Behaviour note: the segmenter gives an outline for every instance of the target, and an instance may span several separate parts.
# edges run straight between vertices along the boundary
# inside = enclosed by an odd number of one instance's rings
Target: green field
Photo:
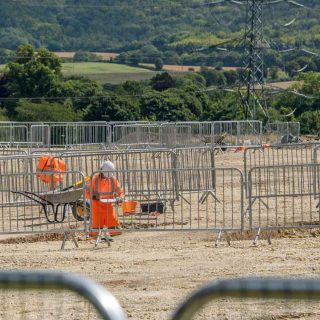
[[[146,80],[151,78],[157,73],[147,69],[136,67],[132,67],[125,65],[111,63],[87,62],[79,62],[75,63],[62,63],[62,71],[65,76],[82,75],[96,81],[100,83],[109,83],[116,84],[124,82],[128,80]],[[0,72],[4,70],[5,65],[0,65]]]
[[[80,62],[76,63],[62,63],[62,69],[64,76],[78,75],[82,75],[96,81],[100,83],[109,83],[116,84],[124,82],[128,80],[146,80],[152,78],[156,73],[152,71],[142,68],[136,67],[132,67],[125,65],[110,63],[88,62]]]

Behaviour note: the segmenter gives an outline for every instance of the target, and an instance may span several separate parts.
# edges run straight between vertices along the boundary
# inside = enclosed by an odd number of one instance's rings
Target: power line
[[[101,95],[83,96],[57,96],[43,97],[45,96],[37,97],[13,97],[1,98],[0,96],[0,101],[17,101],[21,100],[48,101],[56,101],[58,102],[62,100],[80,100],[103,99],[110,99],[119,98],[118,92],[113,92],[113,93]],[[264,85],[268,90],[273,89],[279,90],[275,92],[275,94],[282,93],[290,93],[297,96],[302,97],[313,100],[319,100],[320,96],[313,96],[288,88],[289,89],[284,89],[275,85],[272,83],[265,83]],[[230,87],[220,86],[213,86],[203,89],[199,89],[193,92],[198,93],[207,93],[215,91],[223,91],[231,93],[238,93],[236,82],[235,85]],[[120,97],[131,97],[140,98],[148,96],[150,94],[161,93],[157,91],[153,91],[151,92],[147,92],[140,94],[124,94],[122,91]],[[245,88],[240,89],[245,91]]]
[[[150,59],[163,58],[161,59],[172,58],[165,55],[160,50],[159,54],[150,55],[146,55],[137,53],[137,57],[130,56],[136,54],[129,50],[128,52],[118,53],[111,53],[114,54],[120,54],[117,56],[112,58],[112,62],[108,60],[104,60],[78,61],[71,57],[60,57],[57,55],[53,57],[45,57],[37,56],[33,57],[27,56],[22,56],[0,55],[0,59],[6,59],[10,62],[16,62],[12,60],[20,59],[33,60],[54,60],[58,58],[62,64],[67,63],[104,63],[117,64],[117,59],[130,60],[136,60],[139,56],[140,60],[142,59]],[[240,40],[243,41],[242,37],[238,37],[229,40],[223,41],[219,43],[205,47],[198,48],[194,48],[190,53],[203,52],[214,49],[218,51],[229,51],[231,50],[230,46],[224,47],[233,43],[237,43],[232,48],[237,48],[240,44]],[[284,44],[281,45],[288,48],[284,49],[279,49],[279,43],[272,41],[273,45],[278,46],[273,48],[271,44],[269,48],[263,48],[266,50],[272,50],[279,53],[287,53],[295,51],[300,51],[306,54],[316,57],[320,57],[320,53],[315,52],[302,47],[288,47]],[[98,56],[96,57],[99,58],[99,53],[89,52]],[[60,52],[51,52],[55,54]],[[171,51],[174,53],[176,51]],[[124,55],[128,54],[128,56]]]

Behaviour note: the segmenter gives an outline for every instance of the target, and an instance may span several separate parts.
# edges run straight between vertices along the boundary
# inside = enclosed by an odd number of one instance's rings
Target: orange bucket
[[[125,216],[133,214],[135,214],[137,210],[138,205],[138,201],[126,201],[121,204],[122,210],[123,215]]]

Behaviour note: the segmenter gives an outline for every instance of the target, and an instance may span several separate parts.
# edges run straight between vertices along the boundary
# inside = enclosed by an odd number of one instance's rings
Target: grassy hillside
[[[76,0],[18,0],[8,1],[0,0],[1,6],[0,33],[0,48],[15,49],[21,44],[29,43],[37,47],[46,47],[52,51],[96,51],[121,53],[115,61],[122,64],[137,65],[141,63],[154,63],[160,59],[166,64],[179,65],[242,66],[243,62],[241,41],[245,29],[246,9],[246,1],[236,1],[217,6],[198,6],[209,1],[201,0]],[[307,71],[320,71],[320,62],[305,52],[291,51],[283,55],[280,51],[292,48],[302,48],[320,54],[320,0],[298,0],[296,1],[284,1],[264,6],[265,64],[267,68],[276,67],[292,75],[308,64]],[[225,41],[222,50],[197,51],[197,49],[210,45],[221,46]],[[0,51],[0,63],[7,62],[2,60]]]
[[[92,80],[94,80],[100,83],[109,83],[116,84],[121,83],[128,80],[143,80],[152,78],[156,73],[144,68],[134,67],[130,67],[130,66],[112,63],[86,62],[80,62],[78,63],[62,63],[62,69],[64,76],[78,75],[82,75]]]

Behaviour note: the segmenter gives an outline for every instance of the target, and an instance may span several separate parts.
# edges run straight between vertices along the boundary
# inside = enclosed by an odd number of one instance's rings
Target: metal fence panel
[[[262,122],[258,121],[217,121],[213,123],[213,143],[219,145],[224,144],[228,146],[255,145],[261,145],[262,127]]]
[[[83,172],[86,176],[90,176],[94,172],[99,170],[104,161],[109,161],[113,162],[117,170],[136,170],[153,169],[160,170],[173,168],[174,155],[171,150],[163,149],[156,149],[148,150],[142,149],[144,150],[107,150],[91,152],[86,151],[72,152],[66,152],[56,157],[63,160],[69,168]]]
[[[71,320],[90,319],[121,320],[126,320],[125,314],[118,302],[105,288],[85,278],[65,273],[57,272],[34,272],[8,271],[6,272],[0,272],[0,292],[2,304],[1,305],[0,315],[1,319],[50,319],[61,320],[67,318]]]
[[[31,125],[30,132],[30,147],[35,148],[50,148],[50,130],[49,125],[40,124],[38,125]]]
[[[114,145],[129,147],[140,147],[144,146],[153,147],[165,147],[169,148],[183,146],[189,146],[204,145],[212,142],[212,124],[209,122],[177,122],[175,123],[160,123],[130,124],[117,124],[113,126],[113,141]]]
[[[244,174],[246,182],[246,188],[247,186],[248,176],[249,172],[253,167],[257,167],[289,165],[297,165],[310,164],[314,162],[314,148],[320,144],[306,143],[302,143],[300,144],[287,144],[276,146],[278,145],[272,145],[265,147],[248,147],[244,152]]]
[[[160,129],[161,126],[158,124],[131,124],[129,125],[114,125],[113,132],[113,144],[117,146],[130,147],[157,147],[161,146]]]
[[[10,174],[21,173],[21,174],[25,173],[36,172],[37,166],[38,160],[39,162],[40,155],[33,155],[35,156],[27,155],[11,155],[7,156],[1,156],[0,159],[0,174]]]
[[[184,123],[180,122],[182,123],[174,123],[162,124],[161,127],[160,131],[161,139],[161,145],[167,147],[175,147],[191,145],[191,132],[192,128],[190,123]]]
[[[320,163],[320,142],[316,144],[315,145],[313,152],[313,159],[314,163]]]
[[[20,125],[18,126],[0,126],[0,144],[5,145],[9,147],[13,147],[19,145],[23,146],[28,147],[28,128],[25,126]]]
[[[0,144],[17,143],[23,143],[27,146],[31,145],[35,148],[45,148],[56,147],[69,148],[78,146],[82,148],[86,146],[97,147],[105,147],[110,145],[112,137],[111,126],[106,122],[46,122],[42,123],[28,122],[0,122]]]
[[[25,155],[27,155],[28,154],[26,150],[23,150],[19,148],[9,148],[0,145],[0,157],[7,156]]]
[[[72,168],[81,171],[87,176],[93,172],[99,170],[103,162],[108,160],[114,163],[117,170],[159,170],[193,168],[214,168],[214,149],[210,147],[193,148],[160,149],[142,150],[109,150],[94,152],[81,151],[76,153],[68,152],[60,155],[59,158],[66,162],[67,168]],[[199,174],[192,171],[187,171],[179,177],[179,188],[186,191],[197,188],[204,190],[208,189],[207,178],[211,180],[211,188],[214,188],[214,171],[209,171],[209,177],[206,176],[204,172],[200,173],[205,175],[201,177],[202,184],[198,185],[198,177],[193,177],[192,174]]]
[[[184,141],[186,146],[203,146],[212,144],[212,127],[213,123],[211,122],[184,122],[181,124],[187,125],[190,127],[190,131],[191,131],[188,137],[188,141],[186,138]],[[177,124],[180,125],[179,121]]]
[[[249,199],[250,227],[255,228],[284,228],[314,226],[318,226],[320,219],[320,215],[319,196],[320,192],[319,177],[319,165],[309,164],[303,165],[289,165],[279,166],[257,167],[251,169],[249,173]]]
[[[299,142],[298,140],[292,141],[291,140],[290,136],[298,138],[300,137],[300,122],[279,122],[275,123],[268,123],[265,128],[265,133],[266,135],[265,139],[267,143],[284,143],[284,144],[292,142]]]
[[[215,189],[212,188],[211,182],[208,178],[206,189],[200,189],[202,182],[200,177],[210,177],[210,172],[215,169],[196,169],[152,170],[117,171],[116,176],[123,189],[125,197],[124,202],[134,201],[136,206],[132,212],[125,212],[121,204],[115,207],[115,214],[124,230],[210,230],[214,231],[221,230],[243,230],[243,210],[242,173],[235,169],[216,169],[214,175],[216,179]],[[193,185],[187,190],[179,189],[179,178],[186,174],[194,177]],[[104,211],[95,213],[100,217],[104,216]],[[91,188],[91,202],[92,198],[92,186]],[[188,170],[193,172],[188,174]]]
[[[111,127],[105,123],[95,123],[89,124],[77,123],[74,128],[74,138],[76,142],[75,144],[80,146],[85,145],[91,145],[109,146],[111,143]]]
[[[71,229],[85,231],[85,223],[80,223],[74,219],[73,215],[76,211],[76,206],[79,200],[84,199],[85,186],[84,177],[80,172],[65,172],[55,173],[50,172],[44,173],[48,179],[47,183],[40,180],[38,173],[1,174],[0,177],[1,210],[0,215],[0,234],[25,233],[54,232],[60,232]],[[78,183],[79,189],[72,187]],[[84,209],[84,216],[87,211]]]
[[[214,149],[211,147],[193,147],[191,148],[178,148],[174,149],[175,159],[174,168],[179,169],[195,169],[200,168],[204,169],[206,168],[211,169],[215,169],[215,162]],[[215,188],[215,170],[203,171],[199,171],[187,170],[179,172],[179,176],[176,178],[179,182],[179,190],[188,191],[196,190],[198,187],[200,191],[201,190],[208,190],[208,184],[210,181],[210,188],[213,189]],[[197,175],[200,174],[200,177]]]
[[[50,127],[50,147],[64,147],[68,148],[72,147],[91,146],[106,146],[110,145],[111,141],[111,127],[105,123],[60,123],[54,123],[49,125]]]
[[[172,147],[181,147],[204,146],[212,143],[212,122],[177,122],[175,123],[161,124],[161,140],[163,146]]]

